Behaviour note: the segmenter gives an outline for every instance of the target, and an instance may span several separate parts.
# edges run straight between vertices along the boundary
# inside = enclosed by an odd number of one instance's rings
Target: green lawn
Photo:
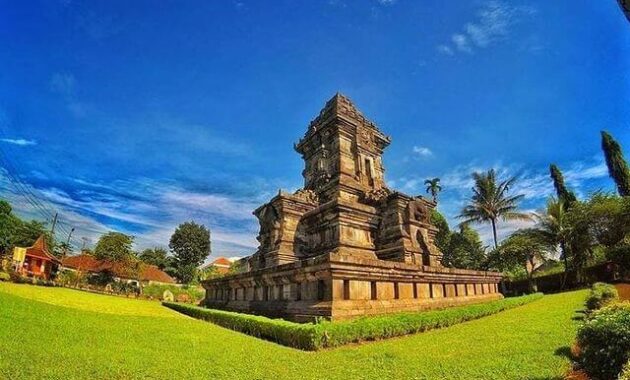
[[[0,378],[107,379],[147,378],[154,379],[188,378],[265,379],[320,379],[327,378],[350,379],[386,379],[390,378],[435,379],[535,379],[558,378],[569,368],[569,361],[562,354],[574,339],[577,322],[572,319],[583,304],[586,290],[546,296],[538,301],[488,317],[447,328],[405,337],[317,352],[304,352],[254,338],[180,315],[154,302],[131,300],[64,289],[0,283]]]

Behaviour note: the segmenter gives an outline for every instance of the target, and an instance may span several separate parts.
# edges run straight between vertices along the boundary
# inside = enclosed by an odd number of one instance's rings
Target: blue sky
[[[48,219],[53,211],[60,212],[60,235],[75,226],[73,244],[80,245],[84,236],[93,244],[100,233],[113,229],[135,235],[138,248],[166,244],[176,224],[192,219],[212,228],[214,255],[241,256],[255,251],[257,224],[250,211],[281,189],[294,190],[302,185],[300,156],[291,148],[323,105],[338,90],[346,95],[393,140],[385,155],[388,185],[413,195],[424,193],[423,179],[441,176],[444,189],[439,207],[452,222],[469,194],[471,171],[495,168],[504,175],[519,175],[520,181],[514,190],[525,194],[523,209],[538,210],[553,190],[546,170],[551,161],[563,168],[569,184],[582,196],[598,189],[613,190],[600,151],[599,130],[608,129],[630,153],[630,26],[615,1],[479,1],[457,2],[388,0],[155,2],[110,1],[90,4],[68,1],[0,2],[0,192],[25,217]],[[504,222],[502,234],[522,225]],[[484,239],[489,237],[487,225],[479,227]],[[41,206],[32,206],[33,197]]]

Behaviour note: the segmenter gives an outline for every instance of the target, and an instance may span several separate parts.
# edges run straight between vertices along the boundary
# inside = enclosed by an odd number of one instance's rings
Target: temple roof
[[[40,258],[58,263],[60,262],[58,258],[51,254],[48,250],[44,234],[40,236],[31,247],[26,248],[26,255]]]
[[[365,117],[349,98],[339,92],[337,92],[331,99],[327,101],[317,117],[310,122],[307,131],[302,139],[296,145],[296,149],[322,126],[329,120],[335,117],[340,117],[352,121],[361,126],[371,129],[387,144],[390,142],[390,138],[382,133],[376,124]]]

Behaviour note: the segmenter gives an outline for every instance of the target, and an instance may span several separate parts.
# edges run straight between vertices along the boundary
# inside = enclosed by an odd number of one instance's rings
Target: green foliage
[[[97,259],[102,260],[121,261],[134,256],[132,248],[134,237],[132,236],[117,232],[108,232],[100,237],[95,248],[94,254]]]
[[[151,284],[143,287],[143,295],[150,298],[157,299],[162,299],[163,295],[166,290],[169,290],[174,296],[176,298],[181,295],[186,295],[188,299],[195,303],[203,299],[205,293],[204,290],[194,286],[183,286],[181,287],[173,285]]]
[[[612,302],[618,300],[618,293],[616,289],[613,285],[598,282],[598,283],[593,284],[586,300],[586,306],[588,310],[596,310],[601,308]]]
[[[472,176],[475,184],[472,190],[473,194],[468,204],[463,208],[459,217],[463,219],[463,223],[468,223],[472,222],[485,223],[490,222],[492,227],[495,248],[498,247],[497,226],[496,226],[498,219],[507,220],[531,220],[530,216],[524,213],[518,212],[518,202],[523,198],[523,194],[513,195],[509,195],[509,192],[516,182],[516,178],[512,177],[505,180],[498,180],[494,169],[484,173],[473,173]]]
[[[426,186],[426,192],[431,194],[433,202],[437,202],[437,198],[438,194],[442,191],[442,188],[440,184],[440,178],[434,178],[432,179],[427,179],[423,182]]]
[[[581,351],[579,359],[582,366],[592,378],[605,379],[614,379],[619,375],[624,364],[629,360],[630,348],[630,303],[625,302],[610,305],[592,313],[578,330],[577,341]]]
[[[558,167],[554,164],[550,164],[550,175],[553,181],[557,196],[560,201],[566,209],[570,208],[577,200],[577,198],[574,193],[567,188],[564,182],[564,178],[562,173]]]
[[[605,131],[601,131],[602,139],[602,145],[610,177],[615,181],[619,195],[624,196],[630,196],[630,170],[626,161],[625,161],[621,147],[617,141],[608,133]]]
[[[154,248],[148,248],[142,251],[138,257],[141,260],[145,263],[156,266],[162,270],[169,266],[170,262],[167,250],[160,247]]]
[[[219,325],[254,336],[270,340],[285,345],[306,350],[315,350],[339,346],[353,343],[383,339],[426,331],[449,326],[489,315],[542,298],[542,293],[526,296],[506,299],[479,304],[439,310],[416,313],[395,314],[375,317],[365,317],[349,321],[333,322],[323,321],[316,324],[299,324],[283,320],[217,310],[207,309],[193,306],[167,302],[162,304],[168,307],[193,317],[210,321]]]
[[[623,368],[623,369],[619,376],[618,380],[630,380],[630,359],[625,365]]]
[[[11,278],[10,274],[6,272],[0,271],[0,281],[10,281],[11,279]]]
[[[485,250],[478,233],[467,224],[461,224],[459,232],[454,232],[450,234],[448,248],[442,252],[444,255],[442,261],[443,265],[450,267],[468,269],[481,269],[486,259]]]
[[[24,221],[17,217],[12,211],[11,205],[0,198],[0,258],[10,254],[14,246],[27,247],[32,245],[40,235],[45,235],[50,248],[52,248],[52,240],[43,223],[36,221]]]
[[[86,284],[87,282],[85,275],[80,272],[68,270],[64,270],[59,272],[55,279],[56,283],[62,286],[66,286],[77,287]]]
[[[196,276],[196,268],[203,263],[210,253],[211,248],[210,237],[210,232],[205,226],[197,224],[194,222],[188,222],[179,225],[170,239],[169,248],[174,252],[174,256],[177,262],[178,279],[183,283],[190,283]]]
[[[451,232],[447,221],[443,215],[437,210],[433,209],[431,213],[430,219],[432,224],[438,228],[437,234],[435,238],[435,245],[439,248],[441,252],[445,253],[448,251]]]

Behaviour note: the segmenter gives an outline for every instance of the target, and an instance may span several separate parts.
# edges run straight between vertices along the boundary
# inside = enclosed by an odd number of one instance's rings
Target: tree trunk
[[[498,248],[497,228],[496,225],[496,219],[491,219],[491,222],[493,233],[494,244],[495,248]]]
[[[562,278],[561,289],[562,291],[565,288],[569,270],[568,265],[568,260],[566,252],[566,247],[564,242],[563,240],[560,244],[561,254],[563,258],[564,269],[564,273]]]

